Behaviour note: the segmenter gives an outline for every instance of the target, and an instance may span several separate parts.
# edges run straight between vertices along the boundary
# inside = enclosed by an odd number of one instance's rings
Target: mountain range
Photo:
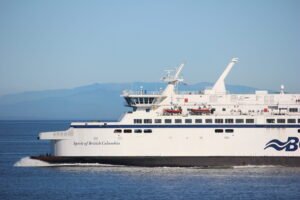
[[[0,96],[0,120],[60,120],[64,119],[73,120],[96,120],[105,119],[116,120],[126,111],[130,109],[130,108],[124,106],[124,99],[120,96],[123,90],[127,89],[132,90],[140,90],[142,85],[142,90],[152,91],[156,90],[157,91],[165,87],[165,83],[153,82],[134,82],[132,83],[97,83],[71,89],[50,90],[26,92]],[[199,91],[212,86],[212,83],[204,82],[188,85],[179,85],[179,90],[192,91]],[[256,89],[251,87],[235,85],[227,85],[227,89],[232,93],[254,93]]]

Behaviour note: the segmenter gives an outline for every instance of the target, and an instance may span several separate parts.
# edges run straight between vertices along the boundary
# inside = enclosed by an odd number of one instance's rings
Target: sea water
[[[85,164],[72,166],[52,165],[39,161],[32,160],[28,156],[48,153],[50,148],[48,141],[40,141],[36,139],[39,132],[45,131],[64,130],[68,128],[70,121],[0,121],[0,200],[27,199],[82,199],[86,200],[101,199],[126,199],[130,200],[141,199],[226,199],[282,199],[287,200],[300,199],[300,168],[261,166],[236,167],[231,169],[212,169],[160,167],[156,168],[134,167],[104,165],[98,164],[89,165]]]

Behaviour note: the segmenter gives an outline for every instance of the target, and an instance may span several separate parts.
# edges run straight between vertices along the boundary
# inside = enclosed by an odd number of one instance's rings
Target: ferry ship
[[[180,65],[173,73],[169,73],[162,79],[167,83],[165,89],[157,92],[137,91],[123,91],[122,96],[132,111],[128,112],[117,122],[73,122],[68,130],[53,132],[44,132],[39,134],[39,139],[51,141],[52,153],[45,155],[30,157],[50,163],[95,163],[121,165],[155,167],[159,166],[180,167],[224,167],[254,165],[300,166],[300,94],[286,94],[282,85],[279,93],[268,93],[268,91],[257,91],[253,94],[231,94],[226,91],[225,79],[238,59],[233,58],[212,88],[194,92],[178,92],[176,86],[184,80],[179,76],[185,64]]]

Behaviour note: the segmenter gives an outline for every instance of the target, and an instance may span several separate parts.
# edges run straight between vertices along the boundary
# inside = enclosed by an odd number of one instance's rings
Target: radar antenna
[[[162,78],[163,81],[168,83],[169,84],[176,84],[177,82],[181,82],[183,81],[182,77],[180,80],[179,76],[185,64],[183,62],[176,70],[174,74],[175,75],[171,75],[171,72],[174,70],[164,70],[168,73],[167,74],[166,76]]]
[[[163,93],[163,95],[167,95],[166,96],[170,95],[174,93],[175,86],[180,82],[183,82],[183,79],[181,78],[179,78],[179,76],[185,64],[183,62],[176,70],[174,74],[175,75],[171,75],[171,70],[166,70],[168,75],[162,78],[163,81],[168,83],[167,87],[166,88]]]

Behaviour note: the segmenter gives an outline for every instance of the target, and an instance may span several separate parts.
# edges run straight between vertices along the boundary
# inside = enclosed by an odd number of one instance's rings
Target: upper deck
[[[178,84],[184,80],[179,77],[184,65],[180,65],[173,76],[169,73],[162,79],[168,84],[164,90],[156,91],[149,91],[142,89],[138,91],[123,91],[122,95],[125,99],[128,107],[133,107],[133,111],[140,111],[153,112],[159,115],[185,115],[210,115],[208,114],[222,115],[299,115],[300,109],[300,94],[286,94],[284,91],[284,87],[282,85],[280,93],[275,94],[269,93],[266,91],[256,91],[255,94],[230,94],[226,91],[225,84],[225,80],[233,66],[238,61],[234,57],[211,89],[207,89],[203,91],[179,91],[175,90],[177,84]]]

